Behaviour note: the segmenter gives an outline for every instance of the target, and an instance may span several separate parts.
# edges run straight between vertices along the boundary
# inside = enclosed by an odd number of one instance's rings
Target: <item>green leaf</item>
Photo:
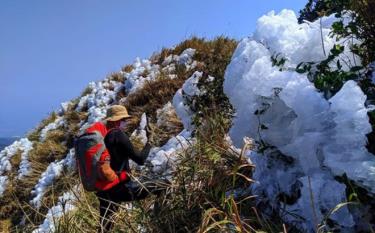
[[[336,22],[332,24],[332,28],[334,32],[334,33],[341,34],[344,32],[344,26],[342,21],[337,21],[339,22]]]
[[[349,196],[348,200],[351,202],[352,201],[354,201],[358,200],[358,196],[357,193],[351,193]]]
[[[344,50],[344,46],[338,45],[340,44],[335,44],[333,48],[332,48],[330,52],[331,52],[332,55],[336,57],[337,56],[343,52]]]
[[[308,63],[302,62],[298,64],[295,70],[296,72],[301,74],[304,73],[309,72],[311,69],[311,63]]]

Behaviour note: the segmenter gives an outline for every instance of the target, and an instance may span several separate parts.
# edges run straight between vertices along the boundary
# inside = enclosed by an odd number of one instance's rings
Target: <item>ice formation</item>
[[[259,18],[255,32],[253,36],[250,40],[254,40],[260,43],[264,43],[272,56],[280,55],[287,59],[285,65],[288,67],[294,67],[301,62],[315,62],[323,60],[327,57],[331,48],[336,44],[344,44],[349,45],[353,43],[358,43],[356,39],[348,40],[346,38],[336,41],[336,38],[331,36],[331,27],[333,23],[340,20],[333,15],[324,17],[314,22],[306,22],[302,24],[298,24],[298,21],[294,12],[289,10],[284,10],[277,14],[273,11]],[[358,56],[354,56],[350,51],[350,46],[346,46],[344,52],[339,57],[344,70],[348,70],[358,62],[360,62],[360,58]],[[344,14],[344,23],[348,20],[348,16]],[[331,65],[333,68],[336,67],[336,59]]]
[[[189,49],[185,49],[180,55],[170,55],[167,57],[165,59],[162,64],[164,66],[164,71],[173,71],[175,70],[175,66],[174,63],[176,63],[179,65],[185,65],[186,69],[188,70],[192,69],[196,66],[197,62],[193,60],[193,56],[195,55],[196,50],[191,48],[187,48]]]
[[[191,99],[194,96],[198,96],[202,93],[201,92],[198,87],[198,83],[200,78],[202,77],[203,73],[197,71],[193,73],[193,74],[190,78],[186,80],[181,89],[178,90],[173,99],[173,104],[175,108],[177,114],[181,120],[184,126],[184,128],[191,131],[194,128],[191,121],[193,120],[191,118],[193,114],[194,114],[188,103]]]
[[[68,102],[64,102],[59,105],[61,106],[58,112],[60,116],[67,112],[69,107],[72,103],[71,101],[66,101]]]
[[[157,110],[157,121],[156,123],[158,127],[160,127],[165,124],[167,124],[170,119],[174,117],[176,113],[174,108],[171,102],[169,102],[163,106],[163,108]]]
[[[38,208],[41,206],[43,196],[44,196],[45,192],[48,188],[54,181],[57,178],[62,174],[64,168],[72,169],[75,165],[74,149],[71,149],[65,158],[59,161],[50,163],[45,172],[42,173],[41,177],[38,182],[35,186],[31,193],[34,197],[30,202],[33,205]]]
[[[63,117],[59,117],[61,116],[57,117],[55,121],[49,124],[42,129],[40,135],[40,141],[43,142],[46,140],[47,134],[50,131],[56,129],[61,126],[65,124]]]
[[[127,92],[128,93],[132,93],[139,89],[143,86],[145,82],[150,81],[152,81],[156,79],[160,73],[159,69],[159,65],[153,64],[149,60],[145,59],[141,60],[140,58],[137,58],[133,65],[133,67],[132,71],[128,72],[124,72],[125,82],[124,86]]]
[[[88,89],[90,90],[90,93],[82,97],[81,98],[75,111],[81,111],[86,107],[89,114],[88,119],[86,123],[80,128],[84,128],[93,123],[101,120],[105,117],[107,108],[110,103],[115,99],[116,93],[122,88],[122,83],[110,80],[108,78],[103,81],[99,82],[93,82],[89,83]]]
[[[89,115],[87,122],[83,122],[82,129],[86,127],[94,122],[102,120],[106,114],[106,109],[115,99],[116,94],[124,87],[128,95],[142,88],[147,81],[154,81],[160,75],[160,66],[151,62],[150,60],[137,58],[133,65],[133,69],[129,72],[122,72],[124,79],[124,83],[113,81],[108,78],[99,82],[91,82],[88,87],[89,93],[81,98],[77,106],[76,111],[84,111],[87,107]],[[194,49],[189,48],[185,50],[179,55],[172,55],[172,57],[166,59],[167,63],[163,63],[166,67],[171,66],[167,69],[175,70],[171,67],[176,65],[173,62],[175,62],[180,65],[185,65],[186,69],[191,69],[196,66],[196,62],[193,61]],[[170,74],[169,77],[174,78],[174,74]]]
[[[137,58],[132,66],[134,68],[129,72],[123,72],[125,79],[125,89],[128,94],[132,93],[139,89],[143,87],[146,82],[156,80],[160,73],[160,66],[156,64],[153,64],[150,60]],[[187,70],[189,70],[195,67],[197,63],[192,59],[195,53],[195,49],[188,48],[179,55],[170,55],[163,61],[162,66],[163,66],[162,71],[166,73],[174,73],[176,66],[176,64],[185,66]],[[175,78],[176,76],[172,74],[169,74],[168,78]]]
[[[192,128],[191,121],[193,114],[187,102],[187,98],[201,94],[197,86],[199,79],[203,74],[200,72],[196,72],[187,80],[186,80],[182,88],[178,90],[173,99],[173,106],[171,103],[167,103],[163,108],[158,110],[157,115],[160,116],[167,116],[175,112],[182,121],[184,125],[184,130],[180,132],[177,136],[170,138],[166,144],[161,147],[152,148],[149,155],[148,160],[152,165],[153,172],[161,174],[169,178],[173,169],[176,165],[176,161],[179,153],[194,143],[195,139],[192,137],[190,129]],[[158,118],[157,124],[162,125],[165,118]]]
[[[78,186],[75,186],[72,191],[67,192],[58,198],[58,203],[54,206],[48,210],[46,217],[41,225],[39,225],[37,229],[33,230],[32,233],[46,233],[55,232],[57,223],[58,223],[59,218],[60,218],[72,211],[76,209],[75,203],[77,199],[76,196],[77,191],[78,193]]]
[[[147,160],[152,164],[153,168],[152,167],[153,172],[158,173],[167,177],[170,177],[172,169],[175,167],[176,163],[175,163],[178,157],[178,153],[183,151],[183,149],[186,149],[189,145],[193,143],[193,139],[191,138],[191,134],[188,130],[184,130],[176,136],[169,139],[167,143],[161,147],[152,148],[150,152]]]
[[[2,196],[8,182],[8,176],[5,174],[10,171],[11,171],[12,167],[10,160],[18,151],[22,151],[21,158],[20,170],[20,174],[21,176],[25,174],[27,174],[29,166],[27,159],[28,158],[28,154],[31,149],[33,144],[27,138],[23,138],[14,142],[10,145],[4,148],[0,153],[0,196]]]
[[[145,113],[143,113],[141,117],[141,119],[139,127],[133,132],[131,136],[134,137],[136,137],[140,139],[143,145],[147,143],[148,140],[146,130],[145,131],[147,124],[147,117]]]
[[[30,163],[28,159],[29,155],[29,153],[33,148],[33,143],[30,141],[28,141],[25,145],[25,146],[21,155],[21,160],[19,166],[18,174],[17,178],[20,179],[29,174],[30,170]]]
[[[0,197],[2,196],[8,184],[8,176],[0,176]]]
[[[371,130],[367,115],[368,110],[364,105],[366,97],[354,81],[348,81],[337,94],[327,101],[323,96],[305,76],[292,71],[300,62],[324,60],[326,57],[323,52],[320,31],[320,20],[310,23],[298,24],[294,12],[284,9],[279,15],[272,12],[258,20],[256,30],[253,36],[242,40],[239,44],[225,73],[224,90],[237,112],[230,133],[235,146],[241,146],[243,137],[248,135],[267,148],[263,153],[249,153],[250,158],[256,165],[254,177],[258,182],[252,186],[253,192],[259,196],[259,201],[274,210],[279,210],[284,220],[295,225],[302,230],[311,232],[316,230],[316,224],[321,224],[324,217],[328,217],[335,222],[337,227],[350,231],[354,229],[356,222],[350,209],[345,206],[331,216],[327,216],[330,210],[346,200],[345,185],[335,180],[334,176],[347,175],[349,179],[370,192],[375,194],[375,157],[366,150],[366,136]],[[324,45],[327,52],[336,43],[336,39],[329,36],[334,18],[330,16],[321,19]],[[273,66],[270,57],[277,54],[287,59],[286,65],[288,68],[281,72],[279,67]],[[353,57],[349,51],[344,51],[343,56],[338,59],[346,59],[346,64],[354,64]]]

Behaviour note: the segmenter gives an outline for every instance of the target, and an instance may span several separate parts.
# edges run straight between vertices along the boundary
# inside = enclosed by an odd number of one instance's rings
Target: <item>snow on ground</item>
[[[200,78],[202,77],[203,73],[197,71],[193,73],[193,74],[190,78],[186,80],[181,89],[178,90],[173,99],[173,104],[175,108],[177,114],[181,120],[183,124],[185,129],[189,130],[193,130],[192,119],[193,112],[188,104],[188,103],[191,99],[194,96],[198,96],[202,93],[201,92],[198,87],[198,83]]]
[[[148,81],[152,81],[156,79],[160,73],[159,69],[159,65],[153,64],[152,64],[150,60],[137,58],[133,64],[133,70],[128,73],[129,72],[124,72],[125,82],[124,86],[127,93],[132,93],[144,86],[144,83]]]
[[[170,55],[167,57],[165,59],[162,64],[164,66],[163,71],[172,72],[175,70],[175,63],[179,65],[185,65],[186,69],[189,70],[194,69],[197,63],[196,61],[193,61],[193,57],[195,54],[196,50],[191,48],[189,48],[185,50],[179,55]]]
[[[61,126],[65,124],[64,118],[59,116],[60,117],[57,117],[55,121],[49,124],[42,129],[40,135],[40,141],[43,142],[46,140],[47,134],[50,131],[56,129]]]
[[[81,98],[77,106],[76,111],[81,111],[87,108],[89,114],[87,122],[83,122],[81,128],[84,128],[93,123],[101,120],[105,117],[107,108],[115,99],[117,93],[124,87],[128,95],[129,94],[143,87],[145,82],[154,80],[160,75],[160,69],[159,65],[153,64],[149,60],[145,59],[142,60],[137,58],[133,65],[132,71],[128,72],[123,72],[124,78],[124,84],[108,79],[98,82],[90,82],[88,86],[89,93]],[[193,61],[194,49],[185,49],[179,56],[175,55],[165,60],[171,60],[166,63],[166,66],[175,64],[171,62],[176,62],[180,65],[185,65],[186,69],[191,69],[196,66],[196,62]],[[170,78],[174,78],[174,76],[170,74]]]
[[[48,210],[46,217],[41,225],[39,225],[37,229],[33,230],[32,233],[46,233],[55,232],[59,219],[70,212],[74,211],[76,208],[75,203],[77,200],[76,194],[78,193],[78,186],[75,186],[72,191],[68,191],[58,198],[58,203],[54,206]]]
[[[38,208],[41,206],[43,196],[44,196],[45,192],[54,181],[56,179],[62,174],[64,168],[72,169],[75,165],[74,149],[71,149],[65,158],[57,162],[54,162],[50,163],[45,172],[42,173],[41,177],[38,182],[35,186],[31,193],[34,197],[30,202],[32,205]]]
[[[29,141],[28,141],[25,146],[23,151],[21,155],[21,159],[18,172],[18,179],[22,179],[25,176],[29,174],[30,170],[30,163],[28,159],[29,155],[29,153],[33,148],[33,143]]]
[[[167,143],[161,147],[152,148],[150,152],[147,160],[153,165],[152,172],[158,173],[170,178],[171,172],[176,165],[175,163],[179,152],[181,152],[194,142],[191,136],[191,132],[190,132],[185,129],[180,133],[176,136],[169,139]]]
[[[146,131],[145,129],[147,125],[147,117],[145,113],[143,113],[141,117],[140,125],[139,126],[131,135],[131,137],[136,137],[140,139],[143,145],[145,145],[146,144],[148,140]]]
[[[128,94],[132,93],[139,89],[143,87],[146,82],[156,80],[160,73],[160,66],[156,64],[152,64],[151,60],[137,58],[132,66],[134,68],[129,72],[123,72],[125,80],[125,89]],[[185,65],[187,70],[193,69],[196,65],[196,61],[193,61],[193,57],[195,53],[195,49],[188,48],[179,55],[170,55],[164,60],[162,64],[163,68],[161,70],[166,73],[173,73],[176,67],[176,64],[181,65]],[[168,76],[173,79],[173,78],[177,77],[172,74]]]
[[[90,82],[88,87],[90,91],[90,93],[82,97],[81,98],[75,111],[81,111],[87,107],[89,115],[87,122],[84,123],[81,128],[84,128],[89,125],[95,122],[102,120],[106,116],[106,112],[107,108],[112,101],[114,101],[117,93],[122,87],[122,83],[110,80],[108,78],[100,82]]]
[[[166,103],[161,109],[159,109],[156,111],[157,115],[157,120],[156,124],[159,128],[160,127],[164,125],[168,125],[168,122],[176,116],[176,112],[171,102]]]
[[[8,176],[0,176],[0,197],[2,196],[8,184]]]
[[[196,72],[187,80],[186,80],[182,88],[178,90],[173,99],[173,106],[171,103],[167,103],[163,108],[158,110],[157,113],[158,119],[156,124],[161,125],[165,122],[163,121],[168,121],[167,116],[176,112],[178,116],[182,121],[185,127],[178,135],[169,139],[167,143],[160,147],[152,148],[147,159],[153,166],[152,171],[168,177],[170,177],[172,171],[176,166],[176,162],[179,153],[193,144],[195,140],[188,129],[192,127],[191,120],[193,113],[190,109],[187,103],[187,98],[191,97],[200,93],[197,85],[198,81],[202,74],[201,72]]]
[[[64,113],[66,113],[69,107],[72,103],[71,101],[67,101],[60,104],[60,106],[61,106],[58,112],[58,113],[61,117]]]
[[[159,109],[157,113],[158,117],[157,125],[163,124],[163,118],[159,118],[161,116],[167,116],[175,111],[183,123],[184,125],[184,130],[180,132],[176,137],[172,137],[164,146],[152,148],[148,157],[148,161],[153,165],[152,171],[169,177],[173,169],[176,165],[176,161],[179,153],[194,143],[194,138],[192,137],[190,129],[192,129],[191,119],[194,113],[190,108],[187,102],[192,97],[200,94],[201,93],[197,86],[199,79],[202,75],[202,72],[196,72],[183,84],[182,88],[177,91],[173,99],[173,107],[171,103],[167,103],[162,109]],[[164,117],[164,120],[168,121],[169,120]]]
[[[312,232],[328,213],[339,204],[346,201],[345,185],[336,181],[333,176],[341,176],[345,173],[355,183],[375,194],[375,157],[366,150],[366,136],[371,130],[367,115],[368,110],[364,104],[366,97],[354,81],[348,81],[338,93],[327,101],[305,75],[298,74],[290,69],[282,71],[272,65],[270,57],[278,53],[287,59],[287,66],[292,68],[301,62],[322,60],[326,57],[323,52],[320,33],[320,21],[299,25],[293,11],[283,10],[279,15],[272,12],[258,20],[256,31],[252,37],[243,39],[237,48],[225,73],[224,90],[237,112],[229,135],[237,147],[241,146],[243,137],[248,136],[256,140],[277,147],[267,149],[262,153],[249,153],[250,158],[256,165],[254,177],[258,182],[252,186],[253,193],[259,196],[259,204],[266,204],[264,209],[271,211],[278,210],[285,221],[295,224],[300,230]],[[353,231],[355,223],[354,213],[345,205],[330,217],[342,230]],[[336,41],[328,36],[333,20],[331,16],[322,19],[324,45],[328,52]],[[353,64],[352,55],[346,50],[344,54],[347,64]],[[281,197],[288,197],[296,200],[284,203]]]
[[[23,138],[14,142],[10,145],[4,148],[0,153],[0,196],[2,195],[8,182],[8,178],[6,174],[7,172],[11,171],[12,167],[10,160],[19,150],[22,151],[20,168],[20,172],[22,172],[22,174],[27,173],[28,167],[27,156],[28,158],[28,153],[32,148],[32,142],[30,142],[27,138]]]

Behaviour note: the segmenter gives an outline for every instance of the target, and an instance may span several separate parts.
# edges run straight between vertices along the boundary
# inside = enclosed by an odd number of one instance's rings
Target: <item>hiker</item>
[[[90,148],[95,148],[94,154],[100,158],[97,162],[97,175],[95,175],[95,170],[89,171],[90,175],[94,174],[95,180],[89,183],[88,179],[94,179],[91,177],[85,178],[85,176],[81,175],[82,183],[84,184],[85,189],[91,191],[95,190],[100,203],[100,227],[99,232],[106,232],[110,230],[113,224],[111,220],[112,215],[117,211],[120,203],[144,199],[151,194],[159,195],[165,191],[165,181],[140,178],[141,182],[132,180],[129,176],[130,173],[129,158],[138,164],[143,165],[149,153],[151,147],[148,141],[141,152],[137,152],[134,148],[128,137],[123,131],[127,121],[132,116],[129,116],[126,107],[119,105],[113,105],[107,111],[107,115],[104,121],[95,123],[85,131],[84,136],[90,138],[95,137],[92,132],[101,134],[101,140],[104,140],[105,147],[101,150],[99,149],[100,143],[96,149],[95,143],[85,143],[91,145],[75,153],[86,156]],[[79,166],[80,170],[80,174],[86,174],[87,170],[87,163],[84,159]]]

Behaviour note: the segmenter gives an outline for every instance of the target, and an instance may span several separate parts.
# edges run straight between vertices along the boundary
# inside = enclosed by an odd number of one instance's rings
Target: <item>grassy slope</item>
[[[164,106],[194,71],[203,71],[203,78],[200,85],[207,85],[209,92],[198,100],[194,108],[197,113],[193,119],[197,127],[195,134],[198,142],[179,154],[180,165],[176,172],[168,195],[158,199],[152,197],[134,204],[131,210],[122,210],[116,216],[116,232],[137,232],[139,226],[150,232],[189,232],[226,231],[229,226],[238,231],[249,231],[254,228],[273,231],[272,227],[258,215],[253,203],[253,199],[245,196],[234,199],[224,195],[226,191],[241,187],[247,187],[251,181],[252,167],[244,160],[239,158],[238,152],[231,150],[224,137],[230,126],[231,107],[222,90],[225,69],[238,42],[231,39],[220,37],[211,41],[195,38],[184,41],[173,49],[164,49],[157,55],[151,58],[152,63],[161,65],[165,58],[171,54],[178,55],[187,48],[197,49],[193,59],[198,62],[196,68],[189,70],[182,66],[177,66],[174,72],[178,77],[174,79],[167,79],[163,71],[155,81],[149,82],[141,89],[129,95],[124,91],[120,91],[115,101],[126,106],[133,117],[133,124],[126,130],[131,133],[138,125],[140,116],[145,112],[152,118],[150,124],[154,132],[154,146],[160,146],[182,129],[182,124],[175,115],[165,126],[157,127],[156,111]],[[76,172],[69,172],[57,179],[45,195],[42,208],[37,211],[28,204],[31,198],[30,192],[49,163],[64,157],[72,146],[73,138],[79,128],[79,122],[86,119],[87,115],[86,111],[74,112],[79,99],[75,99],[64,115],[67,124],[55,130],[49,131],[46,142],[38,142],[41,129],[56,118],[55,113],[42,122],[27,138],[35,142],[34,148],[30,153],[32,168],[31,175],[21,182],[13,179],[4,197],[0,199],[0,216],[2,231],[29,231],[42,221],[48,209],[57,201],[57,197],[71,188],[78,181]],[[77,203],[78,210],[62,218],[57,232],[95,232],[98,222],[97,201],[93,193],[81,193]],[[112,73],[108,78],[122,82],[122,73]],[[158,202],[161,206],[158,214],[149,207]],[[204,82],[209,75],[215,77],[215,81],[211,83]],[[132,71],[132,66],[125,66],[121,71],[128,72]],[[20,227],[19,223],[25,215],[26,225]],[[90,91],[86,89],[81,96]],[[141,147],[135,139],[134,143]]]

